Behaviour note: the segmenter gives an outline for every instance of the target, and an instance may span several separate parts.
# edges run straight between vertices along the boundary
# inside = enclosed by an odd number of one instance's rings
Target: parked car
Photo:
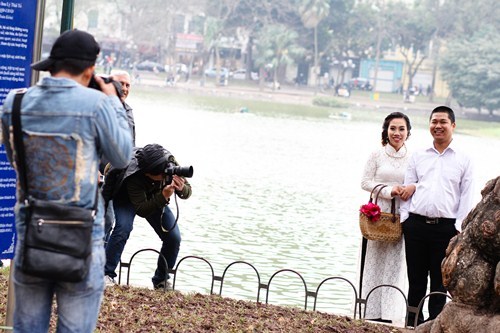
[[[216,67],[211,67],[213,68],[206,69],[204,72],[205,76],[209,78],[214,78],[216,77],[217,69]],[[223,67],[221,67],[220,70],[220,77],[231,77],[232,75],[227,68]]]
[[[182,63],[178,63],[174,65],[165,65],[165,70],[168,72],[172,72],[180,74],[186,74],[188,71],[188,69],[186,65]]]
[[[360,90],[371,91],[373,88],[368,79],[364,78],[356,77],[357,78],[352,78],[348,83],[351,89]]]
[[[349,84],[343,83],[338,85],[337,85],[335,89],[335,95],[337,96],[349,98],[351,94],[351,89]]]
[[[242,80],[246,79],[246,69],[239,69],[235,71],[234,72],[232,77],[238,80]],[[254,80],[258,80],[259,78],[258,73],[255,72],[251,72],[251,79]]]
[[[164,66],[159,63],[148,60],[141,62],[136,65],[136,69],[139,70],[151,71],[156,72],[165,72],[165,70]]]

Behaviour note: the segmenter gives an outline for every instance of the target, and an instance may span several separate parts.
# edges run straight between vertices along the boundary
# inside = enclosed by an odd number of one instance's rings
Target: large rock
[[[481,333],[500,332],[500,181],[500,177],[489,181],[481,193],[483,198],[469,214],[462,224],[463,232],[451,240],[446,252],[446,256],[441,265],[444,285],[453,298],[451,302],[447,303],[440,315],[434,320],[419,326],[415,332],[446,333]]]

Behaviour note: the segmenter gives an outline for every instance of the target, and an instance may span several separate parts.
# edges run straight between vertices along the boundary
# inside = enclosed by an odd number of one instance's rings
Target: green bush
[[[326,97],[322,96],[320,97],[315,97],[313,100],[313,104],[318,106],[322,106],[336,108],[348,108],[349,104],[338,100],[338,99],[331,97]]]

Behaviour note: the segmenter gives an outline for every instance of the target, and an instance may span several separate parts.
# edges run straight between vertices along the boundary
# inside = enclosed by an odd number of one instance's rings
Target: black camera
[[[99,76],[104,80],[105,84],[112,83],[114,87],[119,98],[123,98],[123,92],[122,87],[120,82],[114,81],[111,77]],[[95,75],[93,75],[89,83],[88,87],[91,88],[101,91],[101,88],[95,79]]]
[[[171,184],[173,175],[177,175],[183,177],[191,178],[193,175],[194,170],[192,166],[182,167],[184,166],[178,166],[174,164],[169,163],[164,171],[166,175],[166,185],[167,185]]]

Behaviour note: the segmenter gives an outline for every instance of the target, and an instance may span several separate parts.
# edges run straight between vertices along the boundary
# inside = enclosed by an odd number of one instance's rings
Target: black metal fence
[[[178,261],[176,268],[169,268],[166,274],[173,274],[173,280],[172,289],[175,290],[177,276],[176,274],[180,267],[188,260],[197,260],[205,263],[210,268],[211,274],[210,279],[211,283],[210,290],[210,294],[222,296],[225,278],[229,269],[235,265],[247,265],[253,270],[257,279],[256,302],[261,302],[261,290],[265,290],[265,304],[269,304],[269,299],[270,287],[275,277],[283,273],[291,273],[296,276],[302,282],[304,289],[304,310],[308,310],[308,299],[311,298],[314,300],[312,311],[316,311],[317,302],[322,294],[320,292],[325,283],[332,281],[339,281],[345,283],[351,288],[354,301],[351,318],[365,320],[366,306],[368,304],[370,297],[377,289],[386,288],[394,289],[398,291],[404,299],[406,305],[405,328],[408,328],[407,321],[409,314],[413,313],[415,316],[415,321],[411,327],[415,328],[417,325],[418,314],[422,308],[426,299],[431,295],[442,294],[451,299],[450,295],[439,292],[433,292],[424,296],[417,307],[409,306],[405,293],[399,288],[395,286],[386,284],[376,286],[367,293],[366,298],[362,298],[355,286],[350,280],[340,276],[333,276],[322,280],[314,291],[309,290],[305,280],[301,274],[294,270],[288,269],[282,269],[274,273],[266,283],[262,283],[260,275],[257,269],[251,264],[245,261],[235,261],[226,266],[223,272],[222,276],[216,276],[212,264],[204,258],[197,256],[186,256]],[[130,284],[130,276],[132,269],[132,264],[137,255],[143,252],[155,252],[164,260],[166,268],[168,266],[166,260],[157,249],[140,249],[132,255],[128,263],[120,262],[118,281],[119,285],[121,282],[122,270],[124,267],[127,271],[126,280],[126,285]],[[215,282],[221,283],[218,293],[214,293]],[[165,292],[168,286],[165,284]]]

